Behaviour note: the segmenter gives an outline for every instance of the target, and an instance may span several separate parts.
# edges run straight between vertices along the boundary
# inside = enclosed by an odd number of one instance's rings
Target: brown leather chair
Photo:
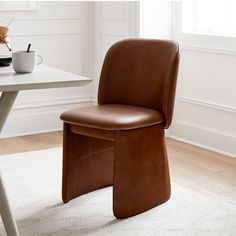
[[[113,212],[116,218],[124,218],[144,212],[168,200],[170,196],[170,182],[166,148],[164,130],[170,126],[172,119],[179,58],[179,51],[177,43],[171,41],[142,39],[129,39],[118,42],[111,47],[106,55],[102,69],[100,80],[98,98],[98,105],[85,108],[71,110],[62,114],[61,118],[64,122],[63,159],[63,174],[62,193],[63,201],[66,202],[81,195],[100,188],[113,185]]]

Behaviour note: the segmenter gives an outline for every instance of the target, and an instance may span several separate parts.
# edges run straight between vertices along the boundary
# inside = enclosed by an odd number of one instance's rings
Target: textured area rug
[[[137,216],[123,220],[119,220],[115,219],[112,213],[112,187],[105,188],[82,196],[65,204],[62,203],[61,196],[61,184],[62,152],[60,148],[56,148],[47,150],[0,156],[0,168],[4,177],[10,200],[21,236],[50,235],[97,235],[101,236],[112,235],[136,236],[143,235],[172,235],[176,236],[181,235],[194,235],[231,236],[236,235],[236,201],[226,201],[222,199],[216,199],[211,196],[205,195],[183,187],[172,181],[172,197],[168,202],[147,212]],[[0,235],[6,236],[1,219],[0,222]]]

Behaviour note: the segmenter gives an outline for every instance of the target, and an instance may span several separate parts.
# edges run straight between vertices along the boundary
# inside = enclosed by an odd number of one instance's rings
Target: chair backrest
[[[109,49],[105,57],[100,78],[98,97],[98,104],[123,104],[136,106],[154,109],[162,112],[165,120],[164,127],[168,128],[171,124],[173,112],[175,94],[179,60],[179,48],[176,42],[164,40],[138,39],[127,39],[116,43]]]

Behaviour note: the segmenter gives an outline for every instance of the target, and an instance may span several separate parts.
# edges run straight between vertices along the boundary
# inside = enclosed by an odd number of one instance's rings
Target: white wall
[[[16,19],[12,27],[11,33],[12,44],[17,48],[25,47],[30,40],[44,57],[47,64],[76,73],[80,73],[90,76],[94,79],[93,84],[82,88],[49,90],[34,92],[25,92],[21,94],[6,126],[3,135],[16,135],[61,128],[58,118],[59,114],[70,107],[96,102],[97,96],[97,89],[102,63],[106,52],[111,45],[117,41],[126,38],[139,36],[139,2],[39,2],[39,10],[35,12],[16,12],[6,15],[15,15]],[[191,44],[191,41],[181,42],[181,59],[174,118],[170,133],[171,137],[212,149],[236,157],[236,95],[234,91],[236,87],[235,73],[236,55],[235,51],[214,47],[208,42],[207,48],[199,40],[199,45]],[[147,5],[142,9],[141,14],[143,21],[142,36],[154,38],[173,38],[173,7],[171,1],[156,1],[155,3],[147,1]],[[61,50],[66,57],[61,59],[60,55]],[[150,17],[144,19],[145,14]],[[24,33],[20,29],[25,28]],[[71,51],[68,46],[73,47]]]
[[[38,11],[8,11],[0,13],[1,16],[13,16],[15,19],[11,27],[10,33],[11,45],[16,50],[21,50],[26,48],[28,43],[32,43],[32,49],[36,50],[43,56],[45,64],[78,74],[83,74],[88,76],[92,76],[93,70],[93,2],[59,2],[55,1],[51,2],[38,1]],[[61,124],[59,116],[63,111],[76,106],[87,105],[91,103],[93,89],[92,84],[79,88],[54,89],[35,91],[28,91],[20,92],[19,96],[2,133],[1,136],[11,136],[61,129]]]
[[[172,2],[170,1],[151,0],[145,1],[144,0],[140,2],[140,12],[141,12],[140,16],[141,36],[147,38],[169,39],[173,38],[172,37],[172,6]]]
[[[126,1],[112,2],[105,1],[103,2],[96,2],[94,8],[95,12],[94,13],[94,69],[94,102],[98,101],[97,100],[97,94],[99,79],[100,74],[103,61],[106,53],[109,48],[113,44],[118,41],[126,38],[139,37],[139,2],[124,2]]]
[[[180,43],[181,55],[178,83],[173,122],[169,132],[170,137],[210,149],[225,154],[236,157],[236,94],[235,90],[236,86],[236,71],[235,69],[236,61],[235,40],[224,38],[225,42],[220,38],[204,36],[206,37],[197,38],[191,35],[187,38],[182,35],[177,37],[177,27],[179,22],[177,22],[178,13],[174,7],[176,4],[170,1],[143,1],[142,8],[142,18],[143,32],[142,36],[152,38],[158,38],[175,39]]]
[[[159,0],[150,0],[146,1],[144,0],[140,2],[140,36],[144,38],[159,39],[172,39],[173,35],[171,34],[173,33],[172,26],[173,16],[172,11],[173,7],[171,1]],[[164,134],[168,137],[170,133],[170,129],[166,129]]]
[[[173,21],[174,37],[180,44],[181,52],[181,58],[179,79],[174,118],[174,122],[170,131],[170,136],[177,139],[185,141],[225,154],[236,157],[236,95],[235,91],[236,85],[236,72],[235,68],[236,62],[236,46],[235,39],[224,37],[204,35],[181,34],[179,26],[179,3],[174,4],[176,20]]]
[[[220,51],[213,48],[209,49],[193,46],[181,45],[181,61],[179,79],[178,90],[175,107],[174,120],[172,127],[170,131],[170,136],[177,139],[185,141],[219,152],[236,157],[236,95],[235,91],[236,85],[236,73],[235,69],[236,61],[236,53],[225,51]]]
[[[28,43],[32,43],[33,49],[37,49],[44,58],[45,64],[66,70],[75,73],[86,75],[90,77],[94,80],[90,85],[80,88],[55,89],[36,91],[27,91],[21,92],[12,111],[0,137],[13,136],[42,132],[61,129],[63,125],[59,119],[59,115],[64,111],[74,107],[89,105],[97,102],[97,89],[102,63],[107,50],[115,42],[125,38],[134,37],[139,36],[139,3],[122,1],[118,2],[65,2],[54,1],[50,2],[38,1],[39,9],[36,11],[23,11],[1,12],[1,15],[11,16],[15,17],[10,33],[11,43],[15,50],[21,49],[25,49]]]

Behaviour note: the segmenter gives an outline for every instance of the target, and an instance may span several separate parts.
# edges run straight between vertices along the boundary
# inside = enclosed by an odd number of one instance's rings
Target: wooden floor
[[[0,139],[0,155],[10,154],[15,153],[30,151],[37,150],[46,149],[61,146],[62,144],[62,132],[52,132],[50,133],[45,133],[32,135],[22,136],[12,138]]]
[[[236,158],[232,158],[188,144],[171,139],[167,139],[168,154],[169,160],[171,177],[172,181],[183,186],[194,189],[198,191],[210,194],[214,197],[219,197],[235,201],[236,199]],[[54,132],[50,133],[46,133],[5,139],[0,139],[0,155],[29,151],[45,149],[61,146],[62,144],[62,132]]]

